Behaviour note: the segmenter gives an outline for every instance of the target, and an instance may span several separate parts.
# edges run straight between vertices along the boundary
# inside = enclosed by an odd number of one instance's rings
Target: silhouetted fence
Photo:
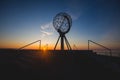
[[[41,50],[41,40],[36,40],[38,41],[35,41],[26,45],[19,48],[18,50],[20,50],[24,48],[33,44],[39,42],[39,50]]]
[[[111,49],[108,48],[102,45],[95,42],[91,40],[88,40],[88,50],[90,50],[90,42],[91,42],[105,49],[106,50],[110,52],[107,52],[111,55],[109,56],[112,56],[112,52]],[[99,50],[94,50],[97,51],[99,53],[103,53],[105,51],[103,50],[97,49]]]

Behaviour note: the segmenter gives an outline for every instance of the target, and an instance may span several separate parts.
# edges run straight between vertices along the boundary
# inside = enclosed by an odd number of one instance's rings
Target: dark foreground
[[[105,80],[112,79],[116,80],[116,79],[120,78],[120,58],[114,57],[103,56],[97,55],[91,51],[63,51],[65,52],[59,51],[40,51],[24,50],[20,51],[12,50],[0,50],[0,80],[40,80],[73,80],[96,79],[101,79]]]

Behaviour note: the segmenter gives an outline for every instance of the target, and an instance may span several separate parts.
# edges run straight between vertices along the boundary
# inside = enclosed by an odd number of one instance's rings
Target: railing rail
[[[90,50],[90,42],[91,42],[103,48],[104,48],[109,51],[110,56],[112,56],[112,53],[111,49],[108,48],[102,45],[95,42],[91,40],[88,40],[88,50]]]
[[[33,44],[39,42],[39,50],[41,50],[41,40],[36,40],[38,41],[35,41],[26,45],[19,48],[18,50],[20,50],[24,48]]]

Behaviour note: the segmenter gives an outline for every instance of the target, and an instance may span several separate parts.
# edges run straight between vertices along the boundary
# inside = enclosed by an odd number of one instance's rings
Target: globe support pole
[[[64,50],[64,34],[62,34],[61,37],[61,50]]]

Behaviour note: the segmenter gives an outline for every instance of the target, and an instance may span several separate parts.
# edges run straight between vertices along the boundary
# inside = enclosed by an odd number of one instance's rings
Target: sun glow
[[[46,51],[46,48],[43,48],[43,51]]]

